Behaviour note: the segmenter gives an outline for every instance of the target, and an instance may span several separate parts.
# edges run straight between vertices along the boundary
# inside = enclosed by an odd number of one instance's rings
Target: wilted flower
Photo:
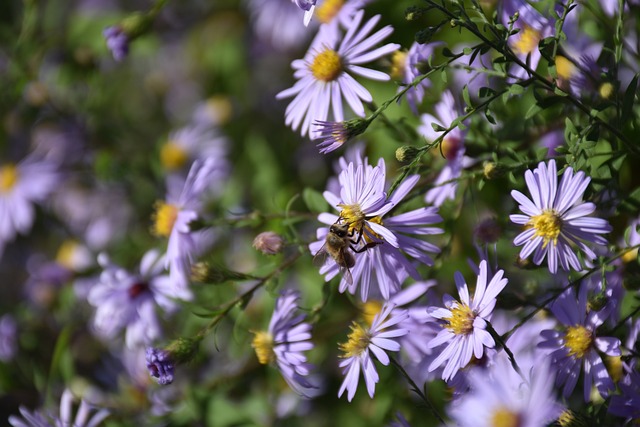
[[[279,253],[283,250],[284,242],[283,237],[276,233],[271,231],[259,233],[254,239],[253,242],[253,247],[257,250],[261,252],[266,255],[274,255]]]
[[[533,260],[536,265],[540,265],[546,256],[550,273],[556,273],[558,262],[563,270],[580,270],[582,267],[578,258],[574,252],[576,248],[582,251],[590,261],[597,256],[584,242],[606,246],[607,240],[600,235],[611,231],[611,227],[606,220],[588,217],[596,208],[593,203],[582,201],[582,196],[590,181],[581,170],[574,175],[572,167],[566,169],[558,186],[555,160],[551,159],[546,166],[542,161],[532,173],[529,169],[525,173],[525,181],[533,199],[529,199],[516,189],[511,192],[512,197],[520,204],[519,208],[525,215],[518,214],[510,215],[511,221],[527,228],[514,239],[515,246],[524,245],[519,255],[523,259],[534,253]]]
[[[112,54],[114,59],[119,62],[123,60],[127,57],[129,50],[129,38],[120,26],[109,26],[102,32],[108,48]]]
[[[148,347],[146,350],[146,361],[147,367],[151,376],[157,379],[158,384],[164,385],[171,384],[174,378],[175,363],[172,359],[168,351],[161,349]]]

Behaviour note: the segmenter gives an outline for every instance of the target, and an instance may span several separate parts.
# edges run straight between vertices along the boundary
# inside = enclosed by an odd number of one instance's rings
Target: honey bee
[[[355,258],[349,249],[356,253],[361,253],[383,242],[369,242],[359,248],[353,245],[357,245],[362,241],[363,228],[359,232],[357,238],[354,239],[355,229],[349,231],[349,224],[341,223],[341,217],[337,222],[330,226],[329,231],[326,236],[324,244],[314,257],[314,264],[319,266],[323,265],[328,254],[337,264],[347,283],[351,285],[353,280],[350,270],[355,264]]]

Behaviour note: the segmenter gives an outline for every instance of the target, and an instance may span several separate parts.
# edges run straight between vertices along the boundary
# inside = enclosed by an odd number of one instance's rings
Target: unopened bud
[[[424,9],[419,7],[413,6],[409,7],[405,10],[405,19],[408,21],[414,21],[420,18],[424,13]]]
[[[276,233],[271,231],[267,231],[261,233],[257,235],[253,241],[253,247],[257,250],[261,252],[266,255],[274,255],[283,251],[284,241],[282,237]]]
[[[395,153],[396,158],[399,162],[404,163],[409,163],[413,161],[419,154],[420,150],[412,146],[402,146],[397,149]]]
[[[503,166],[498,163],[489,161],[485,161],[483,164],[483,171],[484,177],[488,180],[496,179],[504,175],[505,170]]]
[[[191,361],[197,352],[202,337],[196,336],[196,338],[179,338],[175,340],[165,348],[161,349],[150,347],[146,348],[146,362],[149,373],[152,377],[156,378],[158,383],[162,385],[166,385],[172,383],[174,379],[175,366],[181,364]]]
[[[223,283],[227,281],[238,280],[249,280],[254,278],[253,276],[238,272],[232,271],[220,265],[212,265],[209,263],[201,261],[193,264],[191,268],[191,281],[202,283],[217,284]]]
[[[614,91],[614,88],[613,84],[609,82],[604,82],[599,88],[599,94],[601,98],[605,99],[609,99],[612,95]]]

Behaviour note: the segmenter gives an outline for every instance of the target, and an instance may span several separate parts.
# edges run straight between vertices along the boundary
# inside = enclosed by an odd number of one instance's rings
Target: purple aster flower
[[[546,166],[542,161],[532,173],[529,169],[525,173],[525,179],[532,198],[531,200],[515,189],[510,194],[520,204],[519,208],[525,215],[516,214],[510,216],[511,221],[525,226],[525,230],[514,239],[514,245],[519,246],[524,245],[519,255],[523,259],[534,253],[533,260],[536,265],[540,265],[546,256],[550,273],[556,273],[558,262],[563,270],[578,270],[582,268],[573,248],[581,250],[589,260],[595,259],[596,255],[584,242],[606,246],[607,240],[598,234],[609,233],[612,228],[605,219],[586,217],[595,210],[595,204],[582,201],[582,196],[590,181],[581,170],[574,175],[572,167],[568,167],[563,174],[560,184],[558,186],[555,160],[551,159]]]
[[[14,317],[9,314],[4,314],[0,319],[0,361],[7,362],[13,359],[17,351],[17,323],[14,318]]]
[[[305,397],[309,390],[316,387],[306,378],[309,374],[311,366],[303,352],[313,349],[313,344],[311,340],[311,324],[304,322],[306,315],[297,313],[297,302],[300,298],[299,293],[292,291],[285,291],[276,301],[276,305],[267,331],[256,332],[252,345],[261,364],[276,363],[283,377],[292,389]]]
[[[292,2],[296,4],[301,10],[305,11],[303,19],[303,23],[307,27],[314,13],[316,4],[316,0],[292,0]]]
[[[555,401],[553,386],[554,376],[547,363],[539,363],[528,373],[526,379],[519,376],[514,370],[506,357],[501,357],[488,369],[473,369],[469,374],[469,379],[471,391],[462,396],[450,406],[449,412],[458,427],[491,427],[499,425],[525,427],[540,427],[549,425],[562,413],[562,407]]]
[[[584,402],[590,401],[591,387],[595,385],[599,393],[605,398],[615,387],[598,351],[611,356],[621,356],[620,341],[616,338],[598,336],[596,330],[604,321],[608,315],[606,307],[601,311],[590,310],[587,305],[587,286],[582,285],[577,299],[573,287],[564,292],[551,306],[551,310],[560,323],[565,327],[561,330],[546,330],[541,333],[544,340],[538,344],[539,348],[551,350],[549,355],[553,368],[557,371],[556,383],[558,387],[564,384],[563,391],[564,397],[569,397],[573,391],[575,387],[581,372],[584,368]]]
[[[44,202],[58,184],[60,180],[56,167],[53,163],[41,160],[32,155],[17,164],[9,163],[0,166],[0,260],[4,250],[5,244],[15,239],[17,233],[24,234],[29,233],[35,218],[35,209],[34,204]]]
[[[446,308],[428,307],[428,313],[442,322],[443,329],[429,342],[428,346],[434,348],[446,343],[446,347],[442,351],[432,362],[429,367],[429,371],[433,371],[446,362],[442,377],[446,381],[454,377],[458,371],[466,366],[474,355],[478,360],[483,356],[484,348],[493,348],[495,344],[494,340],[486,329],[486,324],[490,319],[498,295],[509,281],[503,277],[503,270],[499,270],[489,281],[487,261],[482,260],[477,278],[474,298],[470,298],[468,287],[461,273],[457,271],[454,277],[461,301],[457,301],[447,294],[442,300]]]
[[[160,160],[165,169],[172,172],[188,170],[192,164],[197,159],[203,159],[210,158],[218,163],[215,167],[216,175],[211,177],[214,182],[218,183],[224,182],[229,168],[226,158],[227,148],[227,139],[217,134],[211,127],[199,126],[188,126],[169,133],[168,139],[162,146],[160,150]]]
[[[185,182],[178,178],[169,181],[166,201],[157,202],[154,216],[153,233],[158,236],[168,237],[168,244],[165,262],[165,266],[169,268],[172,281],[177,288],[185,289],[189,281],[193,260],[204,250],[211,240],[211,229],[191,231],[190,223],[200,219],[201,214],[206,197],[211,193],[214,178],[219,175],[220,162],[212,157],[194,161]]]
[[[164,271],[164,259],[158,251],[152,250],[145,254],[141,261],[139,273],[131,273],[115,265],[111,264],[102,255],[100,261],[105,268],[101,274],[99,281],[91,290],[88,296],[88,302],[96,308],[94,324],[97,333],[107,339],[113,339],[121,330],[126,329],[126,345],[131,348],[139,344],[148,344],[160,337],[161,331],[157,311],[158,306],[166,313],[171,313],[177,309],[176,299],[187,300],[191,298],[191,294],[188,290],[176,288]]]
[[[112,54],[114,59],[119,62],[123,60],[127,57],[129,50],[129,38],[122,29],[120,26],[109,26],[102,32],[108,48]]]
[[[399,44],[388,44],[371,50],[393,32],[392,26],[387,26],[371,35],[371,32],[380,19],[380,15],[376,15],[360,27],[364,15],[364,11],[359,11],[355,16],[344,37],[340,37],[340,32],[334,33],[320,31],[314,40],[304,59],[293,61],[294,75],[298,80],[292,87],[277,94],[276,99],[295,97],[286,110],[285,124],[296,130],[301,126],[301,135],[308,135],[314,140],[318,133],[311,129],[313,122],[327,120],[331,108],[334,122],[344,121],[343,106],[344,99],[357,116],[365,117],[363,102],[371,102],[373,99],[370,93],[352,77],[351,73],[375,80],[385,81],[391,79],[387,74],[361,66],[399,49]]]
[[[101,424],[104,419],[110,414],[106,409],[99,410],[90,417],[91,413],[94,409],[93,405],[82,399],[75,417],[73,417],[73,394],[67,389],[62,394],[58,417],[50,414],[45,415],[41,412],[34,411],[32,412],[21,406],[20,411],[21,417],[14,415],[9,417],[8,422],[14,427],[66,427],[70,426],[77,427],[95,427]]]
[[[427,192],[425,196],[425,202],[439,207],[448,199],[454,200],[457,187],[456,179],[460,177],[462,170],[473,162],[464,156],[465,150],[464,142],[465,132],[456,127],[446,135],[440,144],[440,151],[447,161],[436,180],[435,187]],[[427,113],[421,116],[422,124],[417,130],[429,141],[433,141],[439,137],[440,132],[436,132],[431,125],[433,123],[447,129],[459,116],[453,95],[450,91],[446,90],[442,93],[441,101],[434,107],[437,117]]]
[[[393,79],[401,80],[404,85],[409,85],[419,76],[425,73],[425,69],[436,48],[444,44],[441,42],[434,42],[421,44],[414,41],[408,52],[399,50],[394,53],[392,59],[392,64],[391,75]],[[428,79],[424,79],[417,85],[406,92],[405,97],[407,102],[414,114],[418,114],[417,107],[422,103],[425,93],[425,89],[431,87],[431,81]]]
[[[518,13],[518,18],[514,23],[513,28],[520,30],[517,34],[510,36],[508,40],[509,45],[518,58],[529,66],[533,70],[535,70],[541,58],[541,54],[538,49],[538,45],[541,40],[552,35],[554,31],[554,24],[524,0],[505,0],[501,2],[502,7],[501,11],[502,23],[506,26],[513,16]],[[515,78],[528,78],[528,71],[517,65],[513,74]]]
[[[175,364],[170,355],[166,350],[148,347],[146,350],[146,364],[151,376],[157,379],[158,384],[165,385],[173,383],[174,376]]]
[[[358,386],[360,371],[362,371],[369,396],[373,398],[375,390],[375,384],[380,380],[370,353],[373,353],[380,363],[386,366],[391,361],[385,351],[399,351],[401,347],[396,339],[409,333],[410,331],[396,326],[408,317],[406,310],[394,310],[394,305],[386,303],[375,318],[370,328],[365,328],[354,322],[351,327],[351,332],[348,336],[348,341],[339,346],[344,355],[340,365],[346,375],[338,393],[339,398],[346,389],[348,401],[352,401]]]
[[[314,14],[317,21],[321,24],[320,31],[336,35],[340,31],[340,27],[347,29],[352,25],[355,15],[368,4],[372,0],[318,0],[316,6]]]
[[[387,200],[385,189],[385,167],[384,160],[380,159],[376,168],[360,162],[356,168],[352,162],[339,176],[340,186],[340,196],[326,190],[324,196],[329,203],[339,209],[339,216],[327,213],[319,215],[318,220],[326,224],[345,224],[349,226],[350,248],[344,248],[353,259],[353,265],[340,265],[330,258],[320,269],[320,274],[326,274],[325,280],[330,280],[340,272],[345,272],[340,284],[340,292],[347,290],[353,295],[359,286],[362,301],[367,301],[370,288],[375,287],[379,290],[379,295],[386,300],[394,293],[398,291],[403,281],[409,276],[419,279],[416,269],[407,259],[402,252],[427,265],[432,265],[433,261],[429,254],[439,252],[437,246],[409,235],[425,235],[442,233],[441,229],[427,226],[442,221],[435,208],[421,208],[384,219],[385,214],[407,196],[419,179],[418,175],[408,177]],[[329,228],[324,227],[317,230],[318,241],[310,244],[309,248],[312,254],[322,254]]]
[[[631,371],[618,384],[621,394],[612,396],[608,408],[608,412],[617,416],[626,418],[628,420],[636,420],[640,419],[640,373],[636,371]]]
[[[297,48],[310,38],[311,34],[300,20],[300,11],[293,6],[291,0],[249,0],[249,8],[253,30],[256,34],[259,40],[264,41],[275,49],[280,51],[290,49]]]

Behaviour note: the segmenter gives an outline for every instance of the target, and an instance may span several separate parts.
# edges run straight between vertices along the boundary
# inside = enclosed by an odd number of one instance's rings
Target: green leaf
[[[435,132],[442,132],[446,130],[446,128],[432,121],[431,126]]]
[[[626,90],[623,99],[620,119],[623,124],[627,123],[631,115],[637,88],[638,80],[640,73],[637,73],[631,81]]]
[[[305,204],[310,211],[318,213],[328,211],[329,206],[322,194],[317,191],[310,188],[305,188],[302,193],[302,197]]]
[[[467,85],[464,85],[462,91],[463,100],[467,106],[472,107],[471,99],[470,99],[468,87]]]
[[[514,84],[509,87],[509,92],[514,95],[521,95],[523,92],[524,94],[524,87],[520,85],[516,84]]]

